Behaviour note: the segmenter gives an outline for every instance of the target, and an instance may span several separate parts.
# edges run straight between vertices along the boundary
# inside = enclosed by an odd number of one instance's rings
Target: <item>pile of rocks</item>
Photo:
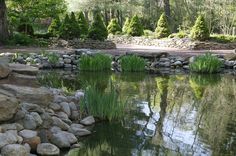
[[[229,43],[225,44],[221,43],[207,41],[205,42],[194,41],[189,38],[181,38],[183,39],[178,38],[174,38],[158,39],[143,37],[133,37],[121,35],[110,35],[108,38],[108,39],[117,44],[129,44],[147,46],[152,46],[165,47],[182,49],[201,50],[228,50],[235,49],[236,47],[236,43]]]

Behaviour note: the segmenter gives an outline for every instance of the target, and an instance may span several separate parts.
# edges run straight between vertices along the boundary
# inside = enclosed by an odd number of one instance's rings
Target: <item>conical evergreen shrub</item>
[[[96,13],[94,17],[94,20],[90,28],[89,29],[88,38],[95,40],[105,40],[107,38],[108,34],[108,32],[104,23],[100,14],[98,13]]]
[[[78,17],[78,21],[79,29],[80,37],[82,38],[86,38],[88,34],[88,31],[89,25],[82,11],[80,11]]]
[[[67,13],[60,28],[60,36],[59,34],[60,38],[66,39],[70,39],[71,37],[71,32],[70,19],[68,14]]]
[[[122,31],[123,33],[127,34],[127,33],[131,19],[130,21],[130,18],[127,17],[123,26]]]
[[[209,39],[210,35],[210,33],[204,18],[201,14],[197,19],[194,26],[193,27],[191,31],[191,35],[190,35],[193,40],[197,40],[202,41]]]
[[[74,13],[75,12],[71,12],[70,19],[70,31],[71,37],[75,38],[79,38],[80,36],[79,30],[80,31],[78,23],[76,19],[76,17]]]
[[[109,34],[113,34],[114,35],[120,33],[122,30],[119,24],[116,19],[112,19],[109,24],[107,28]]]
[[[142,36],[144,34],[143,29],[143,27],[139,18],[136,14],[133,18],[132,18],[127,31],[127,34],[133,36]]]
[[[157,26],[155,31],[156,33],[156,37],[159,38],[163,38],[167,37],[171,34],[170,31],[166,16],[164,13],[160,16],[160,17],[157,23]]]
[[[53,19],[48,29],[48,33],[50,33],[50,35],[55,36],[59,36],[61,24],[60,18],[57,16],[57,17]]]

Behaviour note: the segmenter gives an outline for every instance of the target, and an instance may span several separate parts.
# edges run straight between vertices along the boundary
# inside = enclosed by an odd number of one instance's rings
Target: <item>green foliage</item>
[[[127,17],[123,26],[122,31],[123,33],[127,34],[129,27],[131,21],[130,18]]]
[[[71,37],[71,32],[70,27],[71,29],[70,23],[70,19],[68,15],[67,13],[62,24],[60,28],[60,38],[66,39],[70,39]]]
[[[126,102],[122,102],[115,87],[111,84],[109,88],[104,92],[103,92],[94,86],[93,85],[86,88],[85,93],[85,97],[82,99],[81,104],[81,110],[83,111],[87,110],[89,114],[99,118],[106,119],[110,120],[119,119],[124,116],[125,112],[126,104]]]
[[[78,38],[80,35],[79,30],[80,32],[80,29],[77,21],[75,16],[74,12],[71,12],[70,19],[70,33],[72,38]]]
[[[53,36],[58,37],[60,32],[61,22],[59,17],[57,15],[57,17],[53,19],[48,29],[48,33],[49,33]]]
[[[53,65],[57,64],[59,61],[59,56],[55,53],[50,53],[46,56],[48,57],[48,62]]]
[[[156,33],[156,37],[159,38],[164,38],[169,36],[170,35],[170,31],[166,16],[164,13],[160,16],[160,17],[157,23],[157,26],[155,31]]]
[[[110,56],[103,54],[96,54],[91,56],[85,55],[83,55],[80,59],[79,64],[80,70],[87,71],[103,71],[110,70],[111,68],[111,64],[112,60]]]
[[[145,69],[146,61],[142,58],[135,55],[130,55],[128,56],[123,56],[120,61],[121,65],[122,71],[135,72],[144,71]]]
[[[208,53],[207,54],[199,56],[197,56],[193,63],[190,64],[190,67],[191,71],[201,73],[214,73],[218,72],[223,64],[222,61],[220,61],[217,57],[212,55]]]
[[[33,25],[27,24],[20,24],[17,29],[18,32],[23,33],[28,35],[33,36],[34,32],[34,30],[32,26]]]
[[[201,14],[197,19],[194,26],[193,27],[191,31],[191,34],[190,35],[192,39],[202,41],[209,39],[210,33],[208,29],[207,25],[203,16]]]
[[[180,38],[180,39],[188,37],[188,34],[184,31],[180,31],[177,33],[173,33],[168,36],[168,38]]]
[[[210,36],[210,40],[213,41],[220,43],[231,43],[236,42],[236,37],[234,36],[228,35],[218,34],[214,34]]]
[[[81,39],[82,38],[86,38],[88,34],[89,25],[86,19],[85,18],[85,17],[82,11],[80,13],[79,11],[78,19],[79,31]]]
[[[100,40],[102,41],[106,39],[108,35],[108,32],[104,23],[100,14],[98,13],[96,13],[94,17],[94,20],[90,28],[89,29],[88,38],[95,40]]]
[[[138,16],[136,15],[134,16],[132,17],[134,18],[132,18],[127,31],[127,34],[133,36],[142,36],[144,34],[143,29],[142,23],[141,22]]]
[[[154,36],[154,32],[153,32],[150,30],[144,30],[144,36],[147,37]]]
[[[109,24],[107,28],[109,34],[113,34],[114,35],[120,33],[122,30],[117,20],[118,19],[112,19]]]

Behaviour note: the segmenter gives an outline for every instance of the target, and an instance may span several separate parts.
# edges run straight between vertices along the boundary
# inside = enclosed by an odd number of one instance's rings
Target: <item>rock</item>
[[[37,112],[31,112],[30,114],[34,119],[38,127],[39,126],[43,123],[43,122],[40,116]]]
[[[177,61],[172,64],[175,66],[182,66],[182,62],[181,61]]]
[[[49,114],[49,113],[46,112],[42,114],[41,117],[41,118],[43,122],[41,126],[44,128],[48,128],[51,127],[53,123],[53,119],[52,118]]]
[[[25,118],[23,120],[23,125],[25,129],[28,129],[33,130],[37,128],[37,124],[33,116],[29,114],[26,114]]]
[[[53,133],[57,133],[62,131],[61,128],[57,127],[58,126],[54,126],[50,128],[50,131]]]
[[[52,135],[51,142],[60,148],[68,148],[72,145],[70,144],[73,144],[77,142],[77,139],[74,134],[64,131],[60,131],[62,132],[55,133]]]
[[[54,102],[56,103],[67,102],[67,98],[64,96],[60,95],[56,95],[55,97],[54,95]]]
[[[52,102],[53,98],[52,93],[48,89],[43,87],[39,88],[26,87],[20,86],[11,85],[7,84],[4,84],[0,86],[1,87],[5,89],[15,95],[19,100],[23,102],[36,104],[44,106],[47,106]]]
[[[9,66],[12,71],[20,74],[31,75],[37,75],[39,70],[38,68],[22,64],[20,64],[10,63]]]
[[[7,145],[2,148],[1,153],[2,156],[28,156],[29,154],[25,146],[17,144],[9,144],[11,145]]]
[[[54,155],[52,156],[56,155],[59,155],[60,153],[60,151],[58,147],[52,144],[48,143],[41,143],[43,144],[39,144],[37,148],[37,153],[41,155],[49,156]]]
[[[9,130],[15,130],[19,131],[23,129],[23,126],[21,124],[17,123],[13,123],[11,124],[4,124],[0,126],[2,130],[2,132],[5,132]]]
[[[21,136],[25,139],[27,139],[32,138],[37,136],[37,131],[29,130],[25,130],[27,129],[20,131],[19,134]]]
[[[81,124],[86,125],[86,126],[91,125],[95,123],[95,120],[93,116],[89,116],[85,118],[80,121]]]
[[[71,147],[71,149],[80,148],[81,146],[81,144],[77,143],[79,144],[73,144]]]
[[[26,148],[26,149],[29,154],[31,150],[31,149],[30,145],[26,143],[25,142],[23,146]]]
[[[61,106],[59,104],[53,103],[49,105],[49,106],[52,110],[57,111],[61,109]]]
[[[19,140],[18,135],[17,137],[17,132],[15,133],[11,131],[7,131],[6,133],[0,133],[0,149],[5,146],[9,144],[13,144],[18,142]]]
[[[43,113],[44,111],[39,105],[30,103],[23,103],[22,102],[21,107],[25,109],[26,111],[31,112]]]
[[[41,141],[40,137],[36,136],[31,138],[26,138],[22,141],[25,143],[29,144],[30,148],[33,150],[31,151],[36,151],[37,147],[41,142]]]
[[[70,102],[69,104],[68,102],[71,112],[73,111],[77,111],[77,108],[74,102]]]
[[[69,132],[73,133],[74,135],[78,137],[79,136],[84,136],[89,135],[92,133],[86,129],[83,129],[84,126],[79,124],[72,124],[69,129]]]
[[[160,60],[158,61],[163,62],[169,62],[171,60],[168,58],[160,58]]]
[[[229,61],[236,61],[236,54],[234,53],[230,53],[232,54],[227,54],[224,56],[224,60],[225,59]]]
[[[26,110],[18,110],[16,114],[15,115],[14,119],[15,121],[22,120],[25,116],[27,112]]]
[[[80,115],[78,111],[72,111],[71,114],[70,119],[74,120],[78,120]]]
[[[75,93],[75,97],[78,99],[80,99],[84,97],[84,93],[82,91],[78,91]]]
[[[5,121],[6,121],[13,118],[13,117],[16,113],[19,107],[19,103],[17,99],[14,97],[10,97],[0,94],[0,122]]]
[[[60,105],[61,106],[63,111],[69,116],[71,115],[70,107],[68,103],[66,102],[61,102]]]
[[[2,79],[8,77],[8,75],[9,75],[11,71],[8,64],[5,62],[1,62],[0,60],[0,79]]]
[[[53,125],[59,127],[63,130],[68,130],[69,129],[69,125],[64,122],[59,118],[55,117],[52,117],[53,121]]]

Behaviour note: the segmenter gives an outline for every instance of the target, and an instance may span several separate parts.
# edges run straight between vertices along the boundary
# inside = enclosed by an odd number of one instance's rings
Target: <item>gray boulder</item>
[[[64,131],[60,131],[62,132],[54,133],[51,138],[51,142],[60,148],[69,148],[70,146],[78,141],[74,134]]]
[[[91,125],[95,123],[95,120],[93,116],[89,116],[85,118],[80,121],[81,124],[86,125],[86,126]]]
[[[0,59],[0,79],[2,79],[8,77],[8,75],[9,75],[11,71],[8,64],[6,62],[2,62]]]
[[[27,150],[25,146],[17,144],[9,144],[11,145],[7,145],[2,148],[1,153],[2,156],[28,156],[30,154]]]
[[[43,144],[39,144],[37,147],[37,153],[41,155],[48,156],[55,155],[59,155],[60,153],[60,149],[56,146],[52,144],[48,143],[41,143]]]

